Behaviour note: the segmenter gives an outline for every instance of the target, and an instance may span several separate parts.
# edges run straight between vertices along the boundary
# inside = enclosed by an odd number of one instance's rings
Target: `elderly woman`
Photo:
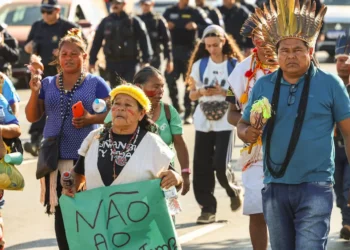
[[[97,124],[102,124],[107,112],[101,114],[97,114],[93,111],[92,104],[96,98],[109,100],[109,96],[110,88],[102,78],[84,72],[84,63],[87,57],[86,50],[86,45],[80,35],[72,32],[60,41],[58,61],[61,73],[55,76],[47,77],[41,81],[37,76],[33,76],[29,84],[31,89],[31,95],[25,110],[27,120],[32,123],[38,121],[45,112],[47,118],[43,136],[46,138],[54,137],[61,134],[59,156],[58,169],[41,179],[41,200],[47,208],[47,213],[55,213],[55,228],[58,245],[60,249],[69,249],[67,241],[60,207],[58,203],[58,198],[61,194],[61,186],[59,182],[59,174],[65,171],[70,171],[73,167],[78,158],[78,150],[85,137],[92,131],[99,127]],[[82,116],[78,117],[73,117],[72,110],[72,105],[79,101],[82,101],[84,112]]]
[[[154,124],[149,119],[146,113],[150,111],[151,105],[148,98],[140,88],[130,84],[124,84],[113,89],[110,94],[112,102],[112,119],[111,126],[106,126],[93,131],[87,136],[79,150],[79,159],[74,169],[73,174],[75,177],[76,189],[63,189],[64,194],[74,196],[75,190],[80,191],[84,185],[87,190],[102,187],[142,181],[158,178],[162,178],[161,187],[167,189],[174,186],[180,189],[183,181],[180,175],[168,168],[174,155],[170,149],[162,140],[158,135],[152,132]]]
[[[229,181],[226,175],[227,165],[231,157],[232,151],[231,141],[233,126],[227,122],[227,116],[228,104],[225,100],[227,90],[229,86],[227,79],[238,61],[242,59],[239,49],[232,39],[225,32],[220,26],[214,25],[210,25],[204,30],[202,39],[197,45],[190,59],[188,77],[191,86],[190,97],[192,101],[199,101],[199,105],[197,106],[193,117],[196,131],[193,168],[194,168],[193,184],[195,197],[202,210],[201,214],[197,220],[197,224],[206,224],[215,222],[217,203],[214,195],[215,181],[215,170],[217,179],[230,198],[231,202],[231,210],[236,211],[241,205],[241,201],[239,195],[240,189],[232,185]]]

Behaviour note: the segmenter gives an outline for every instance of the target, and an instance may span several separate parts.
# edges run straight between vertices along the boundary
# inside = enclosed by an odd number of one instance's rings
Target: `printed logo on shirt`
[[[169,18],[172,19],[178,19],[179,18],[179,14],[175,13],[171,13],[173,14],[170,14]]]
[[[168,126],[168,124],[164,123],[160,126],[159,125],[159,129],[162,131],[164,131]]]
[[[227,91],[227,92],[226,96],[229,97],[234,97],[235,96],[230,86]]]
[[[124,155],[127,159],[131,158],[132,155],[135,150],[136,150],[137,147],[138,146],[133,144],[129,145],[129,149],[125,152],[121,153],[125,148],[127,144],[119,141],[114,142],[114,144],[113,148],[117,151],[113,152],[111,148],[111,144],[109,140],[105,141],[100,142],[99,147],[99,157],[104,158],[110,157],[110,161],[115,161],[119,155],[124,157]]]
[[[192,16],[189,14],[183,14],[180,16],[184,19],[190,19]]]
[[[52,38],[52,42],[56,43],[58,40],[58,36],[53,36]]]

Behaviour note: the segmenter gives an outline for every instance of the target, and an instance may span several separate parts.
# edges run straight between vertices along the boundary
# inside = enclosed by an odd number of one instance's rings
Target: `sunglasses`
[[[295,94],[297,90],[298,84],[293,84],[290,86],[289,93],[288,102],[288,106],[290,106],[294,104],[296,99]]]
[[[45,14],[51,15],[53,12],[53,10],[49,10],[41,9],[41,13],[43,14],[47,13]]]

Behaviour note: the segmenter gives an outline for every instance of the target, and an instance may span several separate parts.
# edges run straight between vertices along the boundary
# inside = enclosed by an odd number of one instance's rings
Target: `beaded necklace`
[[[69,94],[68,99],[67,106],[67,110],[70,108],[72,100],[72,98],[76,90],[79,86],[81,83],[84,74],[83,71],[75,84],[74,84],[73,88],[69,91],[66,92],[64,89],[63,80],[63,75],[62,71],[59,75],[59,80],[60,98],[60,111],[62,120],[63,120],[68,117],[69,112],[65,112],[64,114],[64,101],[63,101],[65,92],[66,93]]]
[[[256,81],[256,76],[259,69],[263,71],[264,75],[266,75],[272,73],[278,67],[274,65],[267,65],[262,63],[259,59],[257,54],[257,50],[256,47],[253,51],[252,59],[251,61],[250,68],[247,72],[246,70],[245,76],[247,79],[246,87],[244,92],[243,93],[240,98],[240,102],[241,104],[245,104],[248,100],[248,94],[250,85],[249,83],[253,78],[254,80],[254,85]]]
[[[113,178],[115,179],[117,178],[116,171],[116,162],[119,166],[123,167],[126,165],[127,161],[126,157],[126,153],[128,153],[131,145],[135,145],[136,142],[139,135],[140,127],[138,126],[133,135],[123,150],[117,153],[116,151],[116,147],[114,147],[114,141],[112,131],[112,129],[110,129],[109,134],[109,140],[111,144],[112,156],[117,155],[117,159],[115,160],[113,156]]]

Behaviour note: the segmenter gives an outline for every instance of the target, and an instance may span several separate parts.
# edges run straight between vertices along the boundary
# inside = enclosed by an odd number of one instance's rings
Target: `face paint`
[[[135,114],[132,110],[128,109],[127,108],[127,112],[131,113],[130,114],[134,116]]]
[[[157,92],[158,91],[151,90],[153,91],[145,90],[144,91],[147,97],[152,97],[156,96]]]
[[[119,108],[113,105],[112,107],[112,111],[117,111],[118,109]]]

